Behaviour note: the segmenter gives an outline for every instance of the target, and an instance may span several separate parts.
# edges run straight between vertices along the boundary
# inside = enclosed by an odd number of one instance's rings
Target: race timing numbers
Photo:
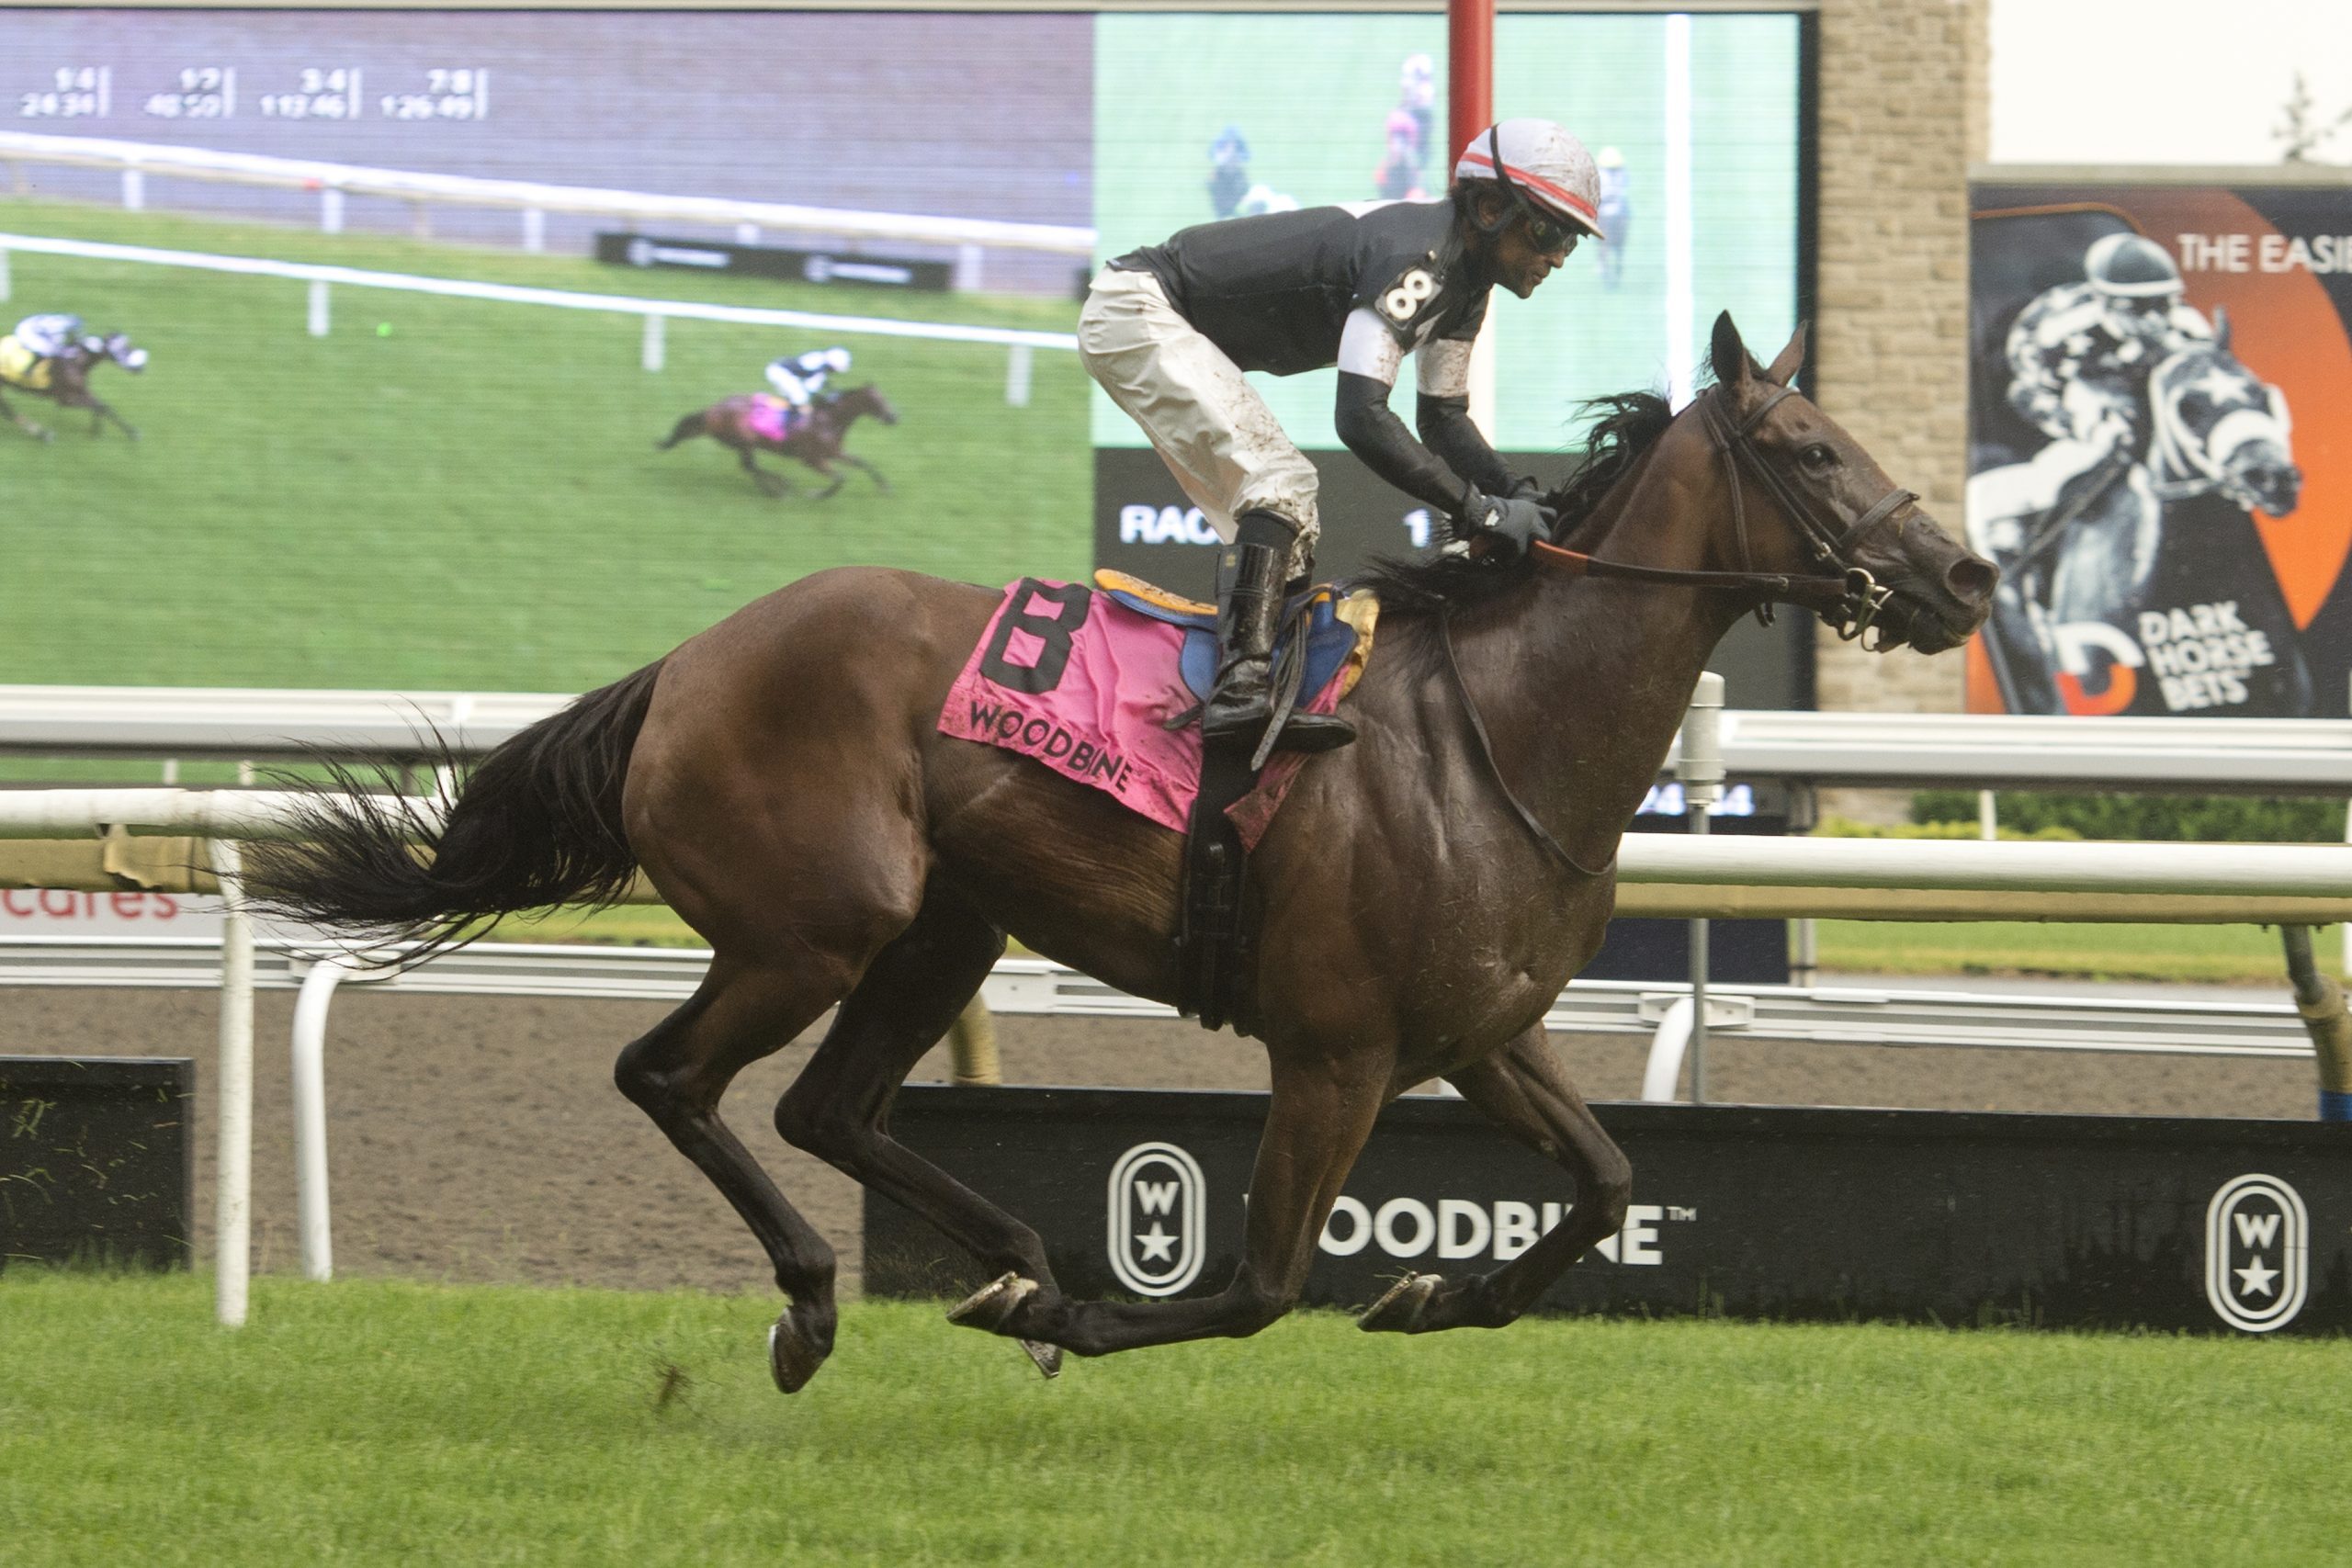
[[[254,118],[288,121],[345,121],[371,118],[416,122],[467,122],[485,119],[490,112],[491,71],[476,65],[368,72],[357,64],[339,63],[255,69],[220,62],[171,66],[159,83],[143,70],[127,71],[108,64],[74,63],[50,67],[28,83],[0,64],[0,85],[21,120],[107,119],[119,108],[140,118],[195,122]]]
[[[68,119],[106,117],[111,109],[111,68],[105,66],[82,65],[55,67],[45,85],[17,92],[18,118],[29,119]]]

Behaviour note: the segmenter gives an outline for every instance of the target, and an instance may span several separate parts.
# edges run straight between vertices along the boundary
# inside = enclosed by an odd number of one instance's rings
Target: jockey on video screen
[[[2136,233],[2114,233],[2094,242],[2085,254],[2086,281],[2049,288],[2022,309],[2007,339],[2010,406],[2052,440],[2032,461],[2048,509],[2068,487],[2114,456],[2134,460],[2143,455],[2148,431],[2147,382],[2155,367],[2181,348],[2211,341],[2212,331],[2203,315],[2184,301],[2181,274],[2164,247]]]
[[[54,358],[80,341],[84,329],[83,319],[71,313],[57,312],[28,316],[18,322],[11,334],[25,350],[41,358]]]
[[[1250,151],[1238,125],[1227,124],[1218,134],[1208,150],[1213,170],[1207,186],[1213,214],[1221,219],[1234,217],[1244,196],[1252,186],[1249,172]]]
[[[1385,126],[1385,150],[1375,177],[1376,193],[1382,199],[1420,200],[1427,196],[1424,181],[1434,102],[1433,62],[1429,54],[1409,56],[1402,64],[1399,104],[1388,113]]]
[[[1451,197],[1431,201],[1347,203],[1204,224],[1114,259],[1093,281],[1080,323],[1080,355],[1090,373],[1142,428],[1227,547],[1220,562],[1219,673],[1202,721],[1208,739],[1258,735],[1272,717],[1268,660],[1286,584],[1307,579],[1317,533],[1316,469],[1287,438],[1242,371],[1289,375],[1338,365],[1335,425],[1344,444],[1385,481],[1454,518],[1458,535],[1487,534],[1520,555],[1551,525],[1530,480],[1514,480],[1466,412],[1470,355],[1496,284],[1528,298],[1588,235],[1600,235],[1594,161],[1576,137],[1548,120],[1520,118],[1488,128],[1459,157]],[[1282,737],[1291,750],[1323,750],[1349,742],[1353,728],[1335,715],[1293,715]],[[1389,393],[1407,354],[1418,358],[1418,442],[1389,409]]]
[[[814,396],[822,390],[830,375],[847,372],[852,362],[849,350],[836,346],[774,359],[765,368],[765,378],[783,399],[796,410],[808,410]]]

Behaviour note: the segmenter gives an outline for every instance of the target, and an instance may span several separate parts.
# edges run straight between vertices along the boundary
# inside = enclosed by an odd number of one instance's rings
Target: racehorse
[[[842,490],[847,476],[835,473],[830,465],[837,461],[866,472],[885,493],[889,484],[871,464],[842,449],[848,429],[860,415],[872,414],[887,424],[898,423],[898,411],[870,384],[816,400],[797,425],[787,425],[788,405],[767,393],[733,396],[682,418],[656,448],[664,451],[697,435],[707,435],[736,452],[741,465],[768,496],[790,494],[794,489],[783,476],[756,466],[754,450],[768,450],[796,458],[833,481],[814,499],[828,499]]]
[[[1971,545],[2006,567],[1990,637],[2001,642],[2013,712],[2066,712],[2053,682],[2059,671],[2073,672],[2077,655],[2061,645],[2064,628],[2097,622],[2121,627],[2142,607],[2164,549],[2167,508],[2200,496],[2219,495],[2242,510],[2278,518],[2295,511],[2302,477],[2291,456],[2290,418],[2280,393],[2232,355],[2227,312],[2216,310],[2212,341],[2182,348],[2160,362],[2148,377],[2146,452],[2120,448],[2084,476],[2062,485],[2050,477],[2053,463],[2064,460],[2064,444],[2054,444],[2028,462],[1987,470],[1969,481],[1966,515]]]
[[[835,1341],[834,1257],[718,1115],[729,1081],[839,1004],[825,1039],[774,1112],[780,1134],[923,1216],[1001,1275],[950,1316],[1019,1340],[1050,1374],[1065,1348],[1084,1355],[1261,1329],[1296,1301],[1328,1214],[1384,1103],[1437,1076],[1574,1178],[1576,1203],[1557,1228],[1490,1275],[1408,1277],[1362,1317],[1365,1328],[1415,1332],[1508,1323],[1625,1216],[1632,1172],[1545,1043],[1544,1014],[1600,944],[1613,902],[1615,846],[1657,775],[1698,673],[1734,620],[1779,601],[1812,609],[1848,633],[1934,652],[1960,645],[1985,617],[1997,572],[1941,531],[1847,434],[1791,387],[1804,333],[1762,370],[1725,314],[1713,329],[1714,386],[1679,413],[1646,392],[1609,399],[1589,455],[1553,500],[1571,546],[1520,561],[1451,557],[1382,570],[1378,651],[1345,705],[1361,739],[1308,762],[1250,859],[1248,914],[1259,934],[1250,1014],[1270,1058],[1272,1094],[1248,1205],[1246,1257],[1217,1295],[1128,1303],[1066,1298],[1035,1233],[889,1136],[886,1121],[898,1085],[954,1021],[1004,950],[1008,937],[1138,997],[1175,998],[1180,837],[1027,759],[938,733],[943,701],[999,605],[999,592],[897,570],[847,567],[797,581],[498,747],[470,773],[422,860],[398,796],[361,794],[355,777],[312,800],[295,842],[251,846],[247,887],[260,905],[350,931],[449,947],[500,913],[617,896],[638,869],[714,951],[695,997],[619,1055],[616,1083],[725,1194],[765,1248],[788,1304],[770,1334],[771,1373],[790,1393],[817,1372]]]
[[[92,434],[100,434],[109,419],[132,441],[138,441],[139,432],[88,389],[88,376],[99,364],[112,362],[133,373],[142,370],[148,360],[147,351],[135,347],[127,334],[119,333],[103,335],[89,334],[68,344],[61,354],[45,357],[33,354],[11,336],[0,338],[0,387],[53,400],[62,408],[86,408],[92,411]],[[9,408],[5,399],[0,399],[0,413],[19,428],[45,442],[53,440],[54,432]]]

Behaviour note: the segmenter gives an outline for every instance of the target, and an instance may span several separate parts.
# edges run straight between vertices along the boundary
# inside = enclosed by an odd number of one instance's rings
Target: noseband
[[[1697,411],[1723,462],[1741,570],[1734,571],[1680,570],[1606,560],[1538,541],[1532,547],[1538,560],[1577,575],[1619,577],[1692,586],[1759,591],[1770,596],[1757,608],[1758,621],[1770,625],[1773,600],[1792,594],[1799,584],[1842,573],[1842,593],[1823,617],[1846,641],[1863,637],[1894,593],[1851,558],[1851,548],[1872,528],[1917,498],[1914,492],[1894,488],[1852,520],[1826,519],[1769,463],[1753,440],[1752,431],[1794,388],[1777,388],[1736,425],[1724,407],[1720,385],[1700,398]],[[1815,561],[1828,570],[1818,575],[1802,577],[1754,571],[1744,501],[1741,468],[1769,493],[1804,537]]]

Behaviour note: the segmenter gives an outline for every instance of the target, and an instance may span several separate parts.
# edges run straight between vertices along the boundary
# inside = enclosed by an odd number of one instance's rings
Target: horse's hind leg
[[[795,969],[749,966],[718,957],[693,998],[622,1052],[614,1071],[616,1084],[707,1176],[741,1214],[770,1258],[790,1304],[771,1336],[771,1371],[787,1393],[805,1384],[831,1352],[836,1322],[834,1251],[786,1199],[718,1115],[718,1101],[741,1069],[786,1044],[836,1000],[848,984],[848,972],[838,965],[815,963]]]
[[[959,901],[933,886],[913,922],[877,955],[842,1007],[813,1058],[776,1107],[775,1124],[786,1140],[833,1165],[870,1190],[902,1203],[974,1254],[990,1272],[1012,1273],[1054,1291],[1041,1240],[1034,1231],[888,1134],[883,1126],[897,1089],[923,1055],[943,1037],[1003,952],[1004,935]],[[1059,1360],[1032,1350],[1050,1376]]]
[[[1422,1332],[1464,1326],[1498,1327],[1518,1318],[1588,1249],[1623,1226],[1631,1188],[1631,1163],[1593,1116],[1558,1062],[1538,1024],[1493,1055],[1450,1077],[1462,1094],[1520,1142],[1564,1167],[1575,1179],[1575,1203],[1561,1223],[1522,1253],[1492,1273],[1450,1281],[1427,1273],[1408,1276],[1363,1314],[1359,1325],[1369,1331]]]

